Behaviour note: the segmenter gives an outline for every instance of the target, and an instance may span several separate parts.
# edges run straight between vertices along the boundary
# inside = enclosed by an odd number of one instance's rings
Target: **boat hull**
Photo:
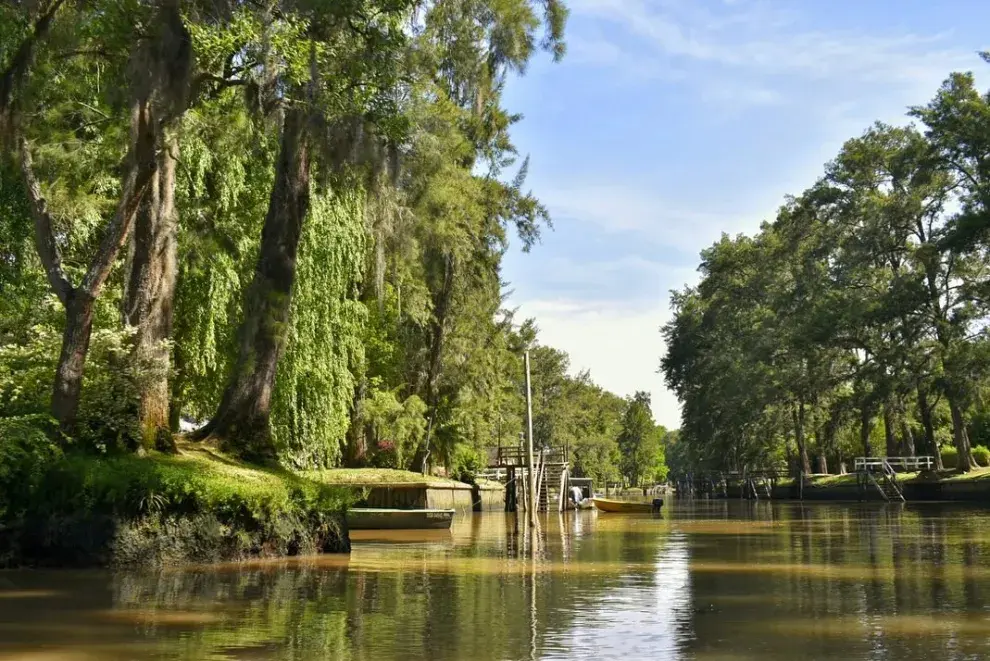
[[[408,529],[450,529],[455,510],[425,509],[412,509],[408,510],[368,508],[350,508],[347,513],[347,524],[350,529],[359,530],[380,530],[387,529],[391,530]]]
[[[595,498],[593,503],[597,509],[604,512],[615,513],[649,513],[653,512],[653,504],[646,502],[637,502],[623,501]]]

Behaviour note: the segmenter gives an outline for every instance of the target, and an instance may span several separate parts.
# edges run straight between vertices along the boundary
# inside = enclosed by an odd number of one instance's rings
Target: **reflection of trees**
[[[554,514],[542,519],[535,535],[512,517],[487,516],[465,519],[443,543],[361,544],[348,562],[333,559],[213,568],[195,571],[115,576],[108,592],[104,576],[63,574],[52,580],[39,575],[36,587],[64,589],[67,594],[16,606],[0,602],[0,616],[14,622],[57,621],[62,629],[52,628],[52,646],[72,640],[83,650],[103,637],[132,645],[113,660],[137,658],[134,649],[148,650],[142,658],[342,659],[347,661],[414,659],[526,659],[548,649],[615,606],[617,596],[626,595],[628,612],[651,627],[651,599],[666,605],[689,593],[689,603],[665,610],[687,657],[705,655],[751,658],[986,658],[987,621],[990,544],[990,513],[925,507],[806,505],[715,501],[632,525],[623,517]],[[688,582],[664,583],[664,569],[653,569],[661,558],[676,557],[682,572],[689,555],[692,569]],[[113,620],[99,619],[94,611],[116,608]],[[18,641],[40,635],[3,629]]]
[[[663,522],[633,530],[592,515],[558,517],[554,514],[542,520],[534,541],[524,524],[518,526],[512,517],[488,516],[471,518],[471,524],[451,531],[455,544],[444,547],[414,544],[356,547],[348,568],[302,563],[253,568],[122,576],[114,581],[116,609],[158,609],[164,612],[222,612],[222,619],[191,628],[159,627],[145,630],[142,634],[154,638],[163,657],[197,659],[229,653],[236,658],[281,659],[518,659],[532,656],[531,626],[535,621],[537,655],[546,631],[566,631],[573,623],[575,606],[587,607],[624,583],[622,566],[634,566],[634,572],[647,572],[642,565],[653,565],[664,544]],[[537,558],[529,556],[535,542]]]
[[[990,578],[990,568],[982,561],[990,556],[990,514],[979,510],[960,512],[939,507],[797,505],[776,505],[777,523],[762,534],[711,535],[716,539],[698,539],[693,554],[693,591],[695,639],[690,651],[719,653],[758,649],[767,655],[815,658],[986,658],[989,624],[982,618],[988,607],[986,583]],[[716,605],[716,613],[705,613],[708,604]],[[706,563],[717,570],[705,571]]]

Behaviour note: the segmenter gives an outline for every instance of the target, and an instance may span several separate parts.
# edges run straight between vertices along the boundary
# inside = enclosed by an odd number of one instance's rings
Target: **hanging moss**
[[[310,215],[305,224],[299,252],[296,282],[292,300],[291,325],[285,350],[279,362],[272,405],[272,433],[283,464],[298,468],[329,467],[339,464],[342,443],[349,423],[349,413],[355,385],[354,367],[363,361],[362,334],[367,315],[365,306],[356,299],[356,287],[363,274],[366,236],[364,218],[364,192],[351,189],[328,194],[314,192]]]

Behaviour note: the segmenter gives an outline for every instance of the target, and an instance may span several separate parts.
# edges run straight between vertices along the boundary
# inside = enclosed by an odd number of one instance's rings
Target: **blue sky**
[[[670,428],[679,425],[679,407],[656,370],[664,348],[658,329],[669,317],[669,290],[697,281],[698,252],[724,233],[754,232],[763,219],[771,219],[786,194],[796,194],[811,185],[845,140],[861,133],[873,122],[906,123],[906,106],[925,103],[951,70],[973,70],[985,86],[990,68],[976,54],[990,47],[990,3],[971,0],[569,0],[568,54],[559,65],[542,58],[507,89],[506,104],[526,117],[514,129],[515,144],[531,161],[528,185],[550,208],[556,227],[527,255],[513,248],[506,258],[504,275],[514,289],[510,302],[539,323],[542,342],[569,351],[573,370],[589,368],[596,383],[620,394],[650,390],[656,419]]]

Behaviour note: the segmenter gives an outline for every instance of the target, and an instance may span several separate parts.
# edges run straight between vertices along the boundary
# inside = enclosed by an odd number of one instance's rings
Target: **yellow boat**
[[[594,498],[594,505],[600,510],[604,512],[617,513],[650,513],[654,510],[651,502],[641,502],[623,501],[598,498]]]

